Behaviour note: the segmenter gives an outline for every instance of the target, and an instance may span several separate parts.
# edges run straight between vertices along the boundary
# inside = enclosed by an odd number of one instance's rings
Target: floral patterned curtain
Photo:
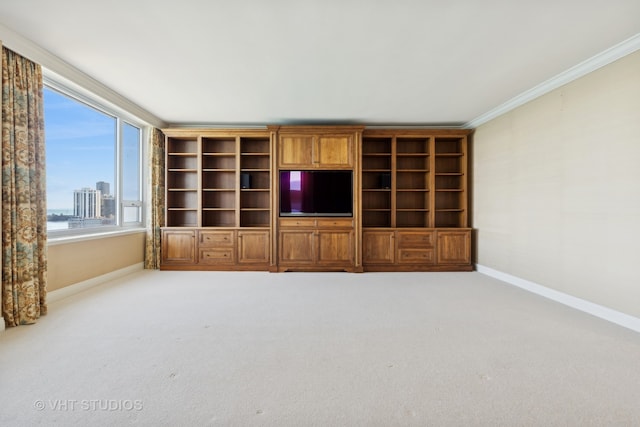
[[[6,48],[2,48],[2,161],[1,165],[2,185],[2,313],[7,327],[33,323],[47,311],[46,299],[47,260],[45,160],[42,71],[40,66]]]
[[[153,128],[150,133],[149,144],[149,170],[151,174],[150,181],[150,188],[151,194],[149,206],[149,223],[147,229],[147,233],[145,253],[145,269],[159,269],[160,265],[161,236],[161,232],[160,228],[164,225],[164,202],[165,194],[164,171],[164,135],[160,130]]]

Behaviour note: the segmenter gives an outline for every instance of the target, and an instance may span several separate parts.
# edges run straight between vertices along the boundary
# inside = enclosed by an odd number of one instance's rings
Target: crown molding
[[[416,124],[414,125],[410,124],[406,125],[402,124],[391,124],[387,125],[381,124],[373,124],[371,125],[365,124],[365,129],[372,130],[384,129],[385,130],[391,129],[406,130],[428,130],[449,129],[464,130],[468,129],[465,124],[458,123],[452,124],[430,124],[420,125]]]
[[[0,38],[2,45],[41,65],[48,77],[56,81],[63,80],[62,84],[66,86],[72,85],[76,91],[80,91],[91,97],[97,96],[103,101],[102,103],[122,111],[150,125],[160,128],[167,126],[162,120],[118,93],[44,49],[4,25],[0,24]]]
[[[607,65],[640,49],[640,32],[628,39],[578,64],[542,83],[526,91],[493,109],[466,123],[463,127],[475,128],[535,99]]]
[[[231,122],[227,124],[223,123],[211,123],[189,122],[179,122],[177,123],[171,123],[167,124],[164,128],[176,129],[227,129],[231,128],[242,129],[251,129],[266,130],[268,126],[267,124],[241,123],[237,123]]]
[[[460,123],[450,124],[390,124],[377,124],[357,123],[347,124],[339,122],[326,121],[319,124],[312,121],[302,121],[294,125],[284,124],[275,121],[275,122],[263,124],[251,123],[238,123],[234,122],[226,123],[193,123],[189,122],[169,123],[165,128],[180,129],[178,128],[195,129],[215,129],[219,128],[224,129],[232,128],[251,129],[266,129],[270,126],[294,126],[298,125],[305,126],[362,126],[368,130],[376,130],[380,129],[385,130],[435,130],[442,129],[469,130],[466,126]]]

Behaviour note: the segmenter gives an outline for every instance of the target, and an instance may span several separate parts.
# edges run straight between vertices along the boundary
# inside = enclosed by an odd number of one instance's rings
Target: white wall
[[[123,269],[144,263],[145,242],[146,234],[142,229],[140,232],[78,241],[71,243],[64,243],[48,244],[48,273],[47,290],[52,291],[102,276]]]
[[[522,106],[479,127],[473,137],[473,227],[478,231],[476,263],[640,318],[640,174],[640,52],[636,52]]]

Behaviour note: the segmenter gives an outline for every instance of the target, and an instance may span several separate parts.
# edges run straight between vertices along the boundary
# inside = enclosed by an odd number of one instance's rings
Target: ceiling
[[[463,125],[537,85],[627,39],[640,33],[640,0],[547,0],[529,1],[507,0],[196,0],[120,0],[100,1],[70,0],[0,1],[0,23],[140,106],[169,125],[206,124],[358,123],[388,125]]]

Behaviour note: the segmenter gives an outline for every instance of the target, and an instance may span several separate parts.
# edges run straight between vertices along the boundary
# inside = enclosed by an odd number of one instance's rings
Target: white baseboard
[[[482,265],[476,264],[476,269],[478,272],[497,279],[523,289],[576,309],[611,322],[640,333],[640,319],[612,309],[552,289],[538,284]]]
[[[52,303],[99,285],[135,272],[141,271],[144,267],[144,263],[139,263],[109,273],[86,280],[63,288],[48,292],[47,297],[47,302]]]

